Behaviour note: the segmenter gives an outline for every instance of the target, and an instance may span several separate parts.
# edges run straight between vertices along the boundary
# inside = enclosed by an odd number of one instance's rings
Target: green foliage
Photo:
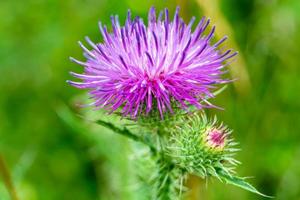
[[[176,190],[175,185],[179,177],[177,177],[177,173],[175,171],[174,166],[163,160],[163,158],[161,158],[157,160],[156,165],[157,163],[156,170],[154,180],[155,181],[154,185],[153,198],[151,199],[165,200],[178,199],[178,195]]]
[[[239,162],[233,158],[234,152],[238,151],[234,147],[236,144],[230,136],[231,132],[226,126],[218,125],[216,117],[212,120],[208,120],[205,114],[196,112],[183,115],[179,110],[180,117],[175,113],[171,119],[173,126],[169,126],[169,121],[165,123],[161,118],[160,124],[152,132],[144,133],[133,133],[125,127],[119,128],[109,122],[98,120],[97,123],[117,133],[127,137],[135,141],[140,142],[148,146],[152,154],[144,154],[143,165],[138,168],[142,172],[137,172],[143,181],[139,183],[141,188],[145,185],[154,185],[153,189],[148,191],[148,195],[157,200],[180,199],[183,191],[183,181],[189,173],[206,179],[212,176],[217,178],[222,181],[239,187],[254,193],[267,197],[269,197],[259,192],[252,186],[243,179],[235,176],[234,169]],[[216,144],[212,143],[210,136],[215,130],[219,131],[221,140]],[[152,174],[149,179],[149,170],[144,171],[145,166],[151,166]],[[155,146],[154,135],[158,142]],[[152,124],[151,116],[149,116],[149,120]],[[163,125],[168,126],[167,130]],[[139,152],[139,148],[135,149]]]
[[[234,185],[241,188],[249,191],[255,193],[264,197],[273,198],[270,196],[266,196],[268,195],[263,194],[257,190],[257,189],[247,182],[246,183],[245,178],[242,178],[234,176],[230,174],[226,171],[223,171],[225,170],[220,168],[218,169],[217,167],[216,172],[223,182]]]

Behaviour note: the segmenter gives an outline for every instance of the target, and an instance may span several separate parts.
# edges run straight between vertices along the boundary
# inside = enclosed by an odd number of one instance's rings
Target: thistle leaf
[[[233,176],[228,173],[225,171],[221,169],[219,169],[218,168],[217,173],[225,183],[233,185],[241,188],[256,194],[260,195],[264,197],[270,198],[274,198],[271,196],[269,196],[264,194],[260,192],[253,186],[247,182],[246,182],[244,178]]]
[[[128,129],[125,127],[118,127],[113,124],[109,122],[107,122],[103,120],[98,120],[94,122],[100,125],[109,129],[114,132],[127,137],[135,141],[141,142],[145,144],[150,148],[153,153],[156,153],[156,148],[152,143],[149,137],[143,137],[139,135],[133,133]]]

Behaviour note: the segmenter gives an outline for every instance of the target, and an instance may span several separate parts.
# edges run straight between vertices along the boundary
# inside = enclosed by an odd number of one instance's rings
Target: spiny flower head
[[[171,132],[171,138],[167,146],[167,153],[174,163],[188,172],[204,177],[211,175],[214,176],[218,176],[218,168],[232,173],[234,168],[238,162],[233,157],[233,153],[239,149],[233,148],[236,144],[230,136],[232,131],[222,124],[218,125],[216,117],[212,120],[208,120],[204,114],[193,113],[185,118],[180,126],[174,128]]]
[[[135,119],[139,114],[147,114],[156,108],[162,117],[165,112],[173,112],[174,107],[186,109],[191,105],[199,109],[213,106],[206,100],[214,96],[212,90],[220,84],[228,83],[228,80],[221,78],[225,72],[226,61],[237,54],[231,50],[222,52],[216,48],[225,41],[226,36],[214,44],[210,43],[214,35],[215,27],[206,35],[203,34],[211,21],[203,17],[193,31],[192,27],[195,17],[187,24],[179,16],[179,8],[177,8],[173,20],[170,19],[168,9],[162,11],[156,19],[155,8],[150,8],[147,26],[139,16],[132,20],[130,10],[128,14],[124,27],[119,24],[118,16],[111,16],[112,28],[112,33],[109,33],[106,27],[99,24],[103,39],[103,43],[93,43],[87,36],[86,39],[92,49],[88,49],[80,43],[87,61],[83,62],[70,58],[75,62],[84,66],[84,74],[70,73],[83,81],[81,82],[67,81],[72,85],[78,88],[86,88],[94,100],[93,105],[100,108],[105,108],[112,112],[119,110],[125,115]]]

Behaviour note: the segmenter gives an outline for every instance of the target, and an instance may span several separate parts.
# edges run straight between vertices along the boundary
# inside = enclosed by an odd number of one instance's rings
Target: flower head
[[[174,106],[187,109],[190,104],[199,109],[212,106],[206,99],[214,97],[212,89],[218,85],[229,81],[221,77],[225,72],[226,61],[237,54],[229,50],[222,52],[216,48],[226,40],[226,36],[214,44],[210,43],[215,31],[215,26],[207,35],[203,35],[210,22],[210,20],[203,17],[192,32],[192,26],[195,20],[193,17],[187,25],[179,16],[179,8],[177,8],[173,20],[170,20],[169,14],[167,9],[156,18],[156,13],[154,8],[150,8],[147,27],[144,23],[142,18],[137,17],[131,21],[131,12],[128,10],[128,15],[124,26],[120,26],[118,16],[111,16],[112,26],[112,33],[108,32],[106,26],[99,25],[103,38],[103,43],[93,43],[89,38],[85,38],[93,50],[89,50],[79,42],[83,50],[86,58],[85,62],[78,61],[72,58],[73,61],[84,66],[84,74],[71,73],[72,75],[82,80],[82,82],[77,82],[69,81],[70,84],[79,88],[88,88],[91,96],[94,100],[93,105],[97,107],[103,107],[113,112],[118,109],[126,116],[130,115],[131,118],[135,118],[140,113],[146,114],[157,108],[162,118],[165,111],[173,112]]]
[[[171,137],[167,144],[167,154],[174,163],[182,168],[186,169],[190,173],[199,175],[202,177],[206,177],[210,175],[217,176],[218,170],[221,168],[227,171],[232,171],[239,162],[233,158],[233,152],[237,151],[236,144],[231,136],[232,131],[222,124],[219,124],[216,117],[212,119],[208,119],[204,113],[200,115],[197,113],[193,113],[181,120],[183,121],[182,125],[170,129]]]

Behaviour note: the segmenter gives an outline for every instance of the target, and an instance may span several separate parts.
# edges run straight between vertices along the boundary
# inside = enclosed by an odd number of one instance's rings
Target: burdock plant
[[[203,17],[193,30],[194,17],[187,25],[179,16],[179,8],[176,9],[175,16],[171,20],[167,8],[156,16],[155,8],[150,8],[147,26],[139,16],[132,19],[129,11],[124,27],[119,24],[118,16],[111,16],[112,32],[100,23],[99,27],[103,38],[103,43],[94,43],[86,36],[86,40],[92,49],[90,50],[79,42],[86,58],[84,62],[71,58],[71,60],[83,66],[85,70],[83,74],[71,72],[73,76],[82,80],[81,82],[68,81],[71,85],[81,89],[88,89],[89,93],[94,102],[90,105],[107,110],[109,114],[119,115],[121,120],[127,120],[126,125],[118,126],[115,122],[98,119],[98,123],[116,132],[148,146],[150,151],[135,162],[144,163],[138,168],[144,184],[151,187],[151,199],[177,199],[182,197],[182,193],[188,190],[185,186],[187,177],[192,174],[204,178],[215,177],[223,182],[231,184],[264,196],[242,178],[238,177],[234,171],[236,166],[239,162],[233,158],[236,151],[235,143],[231,135],[232,131],[222,124],[218,123],[216,118],[210,119],[206,116],[204,109],[218,107],[208,102],[231,80],[223,78],[228,64],[237,53],[231,50],[220,50],[219,46],[226,40],[226,36],[213,44],[211,40],[214,36],[215,26],[208,31],[210,20]]]

